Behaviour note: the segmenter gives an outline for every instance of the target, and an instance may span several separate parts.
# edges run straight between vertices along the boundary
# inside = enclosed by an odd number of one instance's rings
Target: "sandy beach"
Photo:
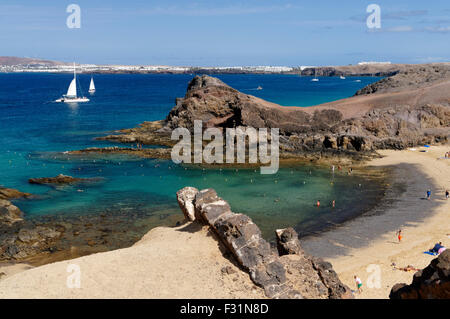
[[[148,232],[141,240],[131,247],[50,264],[28,270],[24,265],[17,265],[13,268],[8,268],[11,275],[0,280],[0,298],[149,298],[265,298],[264,291],[253,284],[247,273],[240,271],[236,265],[222,254],[223,249],[207,227],[201,227],[197,224],[188,223],[175,228],[165,227],[157,227]],[[71,275],[75,273],[73,264],[80,270],[80,287],[76,288],[76,282]],[[0,268],[0,272],[5,271],[7,268]]]
[[[371,161],[369,165],[384,167],[393,167],[394,179],[397,184],[393,187],[405,187],[406,191],[396,198],[396,193],[387,196],[386,203],[367,215],[348,222],[341,226],[315,238],[307,238],[302,243],[309,252],[324,258],[332,263],[341,280],[355,290],[354,274],[363,280],[363,294],[356,294],[356,298],[388,298],[391,287],[397,283],[411,283],[415,271],[407,272],[395,269],[391,266],[394,262],[398,268],[411,265],[419,269],[426,267],[434,257],[423,253],[441,241],[445,247],[450,247],[450,200],[445,200],[445,189],[450,187],[450,159],[440,159],[450,147],[448,146],[421,147],[411,150],[398,151],[388,150],[378,151],[385,157]],[[402,229],[403,239],[399,244],[396,234],[397,229]],[[380,287],[376,288],[376,281],[372,281],[376,273],[380,274]],[[427,188],[432,190],[431,200],[425,200]]]

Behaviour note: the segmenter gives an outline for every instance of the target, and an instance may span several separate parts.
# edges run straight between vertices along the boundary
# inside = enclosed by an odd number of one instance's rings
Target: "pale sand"
[[[240,270],[229,260],[222,255],[218,242],[206,227],[201,228],[196,224],[186,224],[176,228],[159,227],[151,230],[137,243],[129,248],[95,254],[71,260],[50,264],[21,272],[0,280],[0,298],[264,298],[263,290],[253,285],[248,273]],[[79,265],[81,272],[81,288],[67,288],[67,279],[71,274],[66,271],[69,264]],[[223,274],[221,269],[226,266],[231,266],[236,272],[232,274]]]
[[[305,245],[312,254],[320,250],[343,249],[345,256],[323,257],[332,263],[341,280],[351,288],[355,289],[354,275],[358,275],[363,280],[363,291],[361,295],[357,294],[356,298],[388,298],[391,288],[397,283],[411,283],[414,273],[397,270],[393,270],[390,264],[394,263],[399,267],[405,267],[411,265],[419,269],[426,267],[434,257],[423,252],[433,247],[435,243],[441,241],[445,247],[450,247],[450,200],[445,200],[445,188],[450,189],[450,159],[437,159],[450,150],[450,145],[427,148],[421,147],[414,151],[409,150],[399,151],[380,151],[384,158],[373,160],[369,164],[376,166],[401,166],[403,180],[410,183],[407,187],[407,191],[394,201],[386,211],[371,216],[358,218],[316,238],[306,239]],[[368,288],[370,274],[367,270],[370,264],[378,265],[381,272],[381,288]],[[401,227],[403,235],[403,241],[399,245],[392,222],[402,222]],[[430,186],[432,190],[432,201],[424,199],[426,191]],[[383,235],[378,234],[376,238],[370,238],[369,234],[381,231],[384,226],[386,230]],[[355,241],[362,241],[363,247],[355,245]],[[425,154],[418,150],[429,150]]]

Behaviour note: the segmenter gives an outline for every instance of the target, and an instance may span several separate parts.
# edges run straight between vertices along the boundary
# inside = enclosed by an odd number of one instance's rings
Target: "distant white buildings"
[[[358,65],[381,65],[385,64],[388,65],[392,63],[390,62],[384,62],[368,61],[369,62],[362,61],[364,62],[359,62]]]
[[[206,70],[214,72],[222,72],[220,71],[234,72],[276,73],[291,72],[295,68],[282,66],[241,66],[219,67],[191,67],[175,66],[153,65],[148,66],[142,65],[106,65],[84,64],[80,64],[76,66],[78,73],[111,72],[148,72],[187,73],[194,72],[198,70]],[[73,72],[73,65],[71,64],[52,65],[48,64],[35,64],[31,65],[22,65],[4,66],[0,65],[0,72],[37,72],[60,73]]]

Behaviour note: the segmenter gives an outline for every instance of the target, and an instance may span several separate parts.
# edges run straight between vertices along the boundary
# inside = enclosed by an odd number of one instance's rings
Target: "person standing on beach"
[[[355,275],[354,277],[356,285],[358,292],[359,293],[361,294],[362,292],[362,282],[360,278]]]
[[[396,234],[398,238],[399,244],[402,240],[402,231],[403,230],[399,229]]]
[[[446,190],[445,193],[446,198],[448,201],[450,194],[448,190]]]
[[[431,191],[432,190],[428,189],[426,195],[427,193],[427,200],[430,200],[431,198]]]
[[[332,207],[335,208],[335,200],[333,200],[332,203]]]
[[[317,200],[316,206],[319,207],[320,207],[320,200]]]

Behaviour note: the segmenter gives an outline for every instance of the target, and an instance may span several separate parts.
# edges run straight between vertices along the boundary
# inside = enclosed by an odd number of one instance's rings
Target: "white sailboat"
[[[91,77],[90,85],[89,89],[89,93],[94,93],[96,90],[94,82],[93,77]]]
[[[75,62],[74,64],[74,77],[70,84],[68,89],[67,94],[63,95],[61,98],[56,100],[55,102],[59,102],[70,103],[89,102],[89,99],[83,96],[84,97],[78,97],[77,94],[77,84],[76,73]]]
[[[314,78],[310,80],[313,82],[318,82],[319,80],[316,76],[316,69],[314,69]]]

